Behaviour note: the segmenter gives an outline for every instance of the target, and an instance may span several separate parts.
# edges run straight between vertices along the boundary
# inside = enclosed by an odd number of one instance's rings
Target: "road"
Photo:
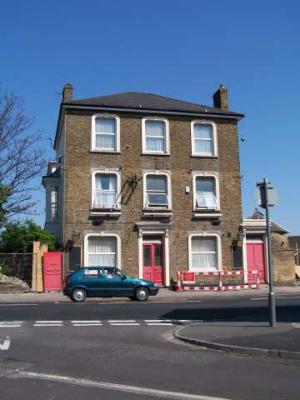
[[[136,303],[125,300],[108,303],[95,300],[82,304],[65,303],[23,304],[0,303],[0,345],[9,337],[10,343],[8,350],[0,350],[0,368],[1,400],[36,399],[75,399],[83,397],[87,399],[175,399],[195,399],[214,398],[231,399],[299,399],[300,385],[299,379],[300,363],[296,361],[264,359],[237,356],[198,348],[177,342],[172,335],[173,330],[192,321],[232,320],[260,322],[268,317],[266,299],[241,298],[232,300],[215,300],[178,303]],[[293,296],[278,299],[278,320],[300,322],[300,297]]]

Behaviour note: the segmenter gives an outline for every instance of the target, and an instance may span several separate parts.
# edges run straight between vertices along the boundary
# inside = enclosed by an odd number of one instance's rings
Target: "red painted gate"
[[[50,291],[60,291],[62,288],[62,252],[46,252],[43,257],[43,274],[44,290],[45,292]]]
[[[265,283],[266,279],[265,278],[265,262],[264,247],[264,243],[262,242],[248,242],[247,245],[247,260],[248,270],[249,280],[253,279],[252,271],[257,271],[260,283]]]
[[[157,285],[162,286],[163,284],[163,247],[161,243],[148,243],[143,245],[143,275],[144,279],[152,281],[156,283]]]

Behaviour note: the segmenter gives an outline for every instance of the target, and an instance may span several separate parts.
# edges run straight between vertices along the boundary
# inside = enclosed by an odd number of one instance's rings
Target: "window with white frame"
[[[217,184],[215,176],[196,176],[194,182],[195,209],[199,209],[216,210],[219,208],[218,203]]]
[[[200,270],[209,270],[218,269],[218,241],[216,236],[192,236],[190,244],[190,269],[195,271]]]
[[[163,174],[147,174],[145,177],[146,182],[145,183],[145,204],[146,208],[166,208],[166,209],[170,208],[170,195],[168,186],[168,179],[167,175]]]
[[[216,132],[216,128],[215,124],[211,123],[195,122],[195,120],[192,124],[192,155],[205,156],[216,156],[217,154]]]
[[[168,133],[168,124],[166,120],[160,119],[152,119],[145,118],[143,121],[143,152],[150,153],[165,154],[169,152],[168,148],[169,144]]]
[[[89,236],[87,239],[87,266],[101,266],[108,267],[117,266],[117,238],[113,236],[107,236],[103,237],[97,236]]]
[[[53,222],[57,221],[58,215],[58,186],[55,186],[50,189],[50,221]]]
[[[98,172],[94,174],[93,195],[93,208],[104,208],[108,209],[119,208],[118,191],[119,183],[118,181],[119,177],[117,173],[110,173]]]
[[[92,147],[92,150],[105,151],[119,151],[119,118],[112,116],[99,116],[95,115],[97,116],[93,116],[93,120],[92,124],[93,128]]]

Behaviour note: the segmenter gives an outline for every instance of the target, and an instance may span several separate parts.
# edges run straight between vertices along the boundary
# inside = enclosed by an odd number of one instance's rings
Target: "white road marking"
[[[141,324],[139,323],[111,323],[111,326],[138,326]]]
[[[228,399],[218,397],[202,395],[195,395],[187,393],[168,391],[149,388],[128,385],[112,383],[111,382],[95,381],[87,379],[78,378],[63,376],[46,374],[27,371],[16,371],[16,372],[7,376],[7,378],[21,378],[36,379],[60,382],[68,384],[83,386],[116,391],[137,394],[139,395],[157,397],[162,399],[185,400],[230,400]]]
[[[1,343],[0,341],[0,350],[4,351],[9,349],[11,341],[9,337],[7,336],[5,340]]]
[[[86,326],[84,327],[101,326],[107,324],[111,326],[139,326],[144,323],[148,326],[172,326],[177,323],[198,323],[204,321],[198,320],[181,320],[161,319],[133,320],[108,320],[103,321],[99,320],[70,320],[66,321],[58,320],[46,320],[28,321],[35,327],[61,327],[70,324],[75,327]],[[24,321],[0,321],[0,328],[20,328]]]
[[[35,322],[35,323],[40,324],[61,324],[64,322],[60,320],[38,320],[36,321]]]
[[[21,327],[21,324],[16,324],[12,325],[14,324],[7,324],[9,325],[2,324],[4,325],[0,325],[0,328],[14,328]]]
[[[79,324],[73,323],[73,326],[76,327],[80,327],[95,326],[103,326],[103,324],[101,323],[83,323]]]
[[[101,320],[72,320],[71,323],[74,324],[89,323],[101,323]]]
[[[0,324],[0,328],[4,327],[7,328],[21,327],[21,325],[23,321],[1,321]]]
[[[124,323],[122,322],[127,323],[133,323],[137,321],[135,320],[108,320],[109,323]]]

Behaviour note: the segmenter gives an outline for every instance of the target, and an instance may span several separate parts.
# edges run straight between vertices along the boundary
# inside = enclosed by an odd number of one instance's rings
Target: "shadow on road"
[[[220,321],[255,322],[265,322],[269,321],[269,311],[267,307],[259,307],[225,308],[219,307],[217,308],[211,308],[207,309],[199,308],[188,309],[184,308],[178,308],[162,315],[161,316],[162,319],[187,320],[201,320],[207,322]],[[300,306],[297,305],[276,306],[277,322],[300,322]]]

